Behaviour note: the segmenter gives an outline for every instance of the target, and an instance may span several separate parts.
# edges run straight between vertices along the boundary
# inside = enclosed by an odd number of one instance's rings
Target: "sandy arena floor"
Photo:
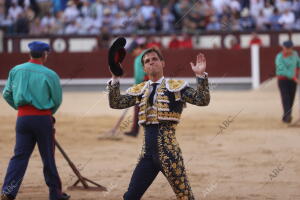
[[[177,137],[182,149],[188,174],[196,199],[222,200],[300,200],[300,126],[288,127],[280,122],[282,109],[277,88],[274,79],[256,91],[212,91],[211,104],[207,107],[198,107],[190,105],[185,109],[177,133]],[[106,93],[84,92],[66,92],[64,96],[64,102],[56,116],[57,139],[80,170],[83,175],[107,187],[107,192],[67,191],[67,189],[76,179],[67,163],[63,158],[59,151],[56,151],[57,164],[65,190],[72,195],[72,200],[120,200],[126,190],[140,151],[142,143],[142,131],[137,139],[122,137],[122,140],[98,140],[97,138],[102,135],[112,127],[123,111],[109,109]],[[0,102],[0,186],[2,184],[8,162],[12,155],[15,138],[14,127],[17,113],[7,105],[1,97]],[[36,148],[31,158],[30,163],[17,199],[22,200],[47,200],[48,192],[42,173],[42,163],[38,152]],[[145,194],[142,200],[169,200],[176,199],[164,176],[160,174]],[[294,119],[299,119],[299,99],[297,94],[293,113]],[[234,120],[221,130],[222,123],[231,120],[234,115]],[[132,114],[132,109],[124,120],[130,121]],[[127,124],[123,123],[122,127],[126,128]]]

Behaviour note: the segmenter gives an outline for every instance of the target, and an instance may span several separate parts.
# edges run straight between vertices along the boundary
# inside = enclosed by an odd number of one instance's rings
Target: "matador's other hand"
[[[197,56],[196,64],[195,65],[192,61],[191,64],[190,62],[192,69],[196,75],[200,76],[204,75],[204,74],[206,67],[206,60],[204,54],[200,53]]]

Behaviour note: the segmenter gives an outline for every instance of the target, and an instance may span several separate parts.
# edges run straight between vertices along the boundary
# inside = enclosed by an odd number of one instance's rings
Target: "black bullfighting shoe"
[[[14,200],[15,198],[9,195],[3,194],[1,194],[1,200]]]
[[[70,199],[71,196],[65,193],[62,193],[62,196],[57,200],[66,200]]]

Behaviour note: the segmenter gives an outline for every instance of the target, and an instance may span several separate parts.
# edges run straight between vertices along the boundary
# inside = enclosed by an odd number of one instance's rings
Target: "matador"
[[[144,127],[144,142],[138,163],[132,175],[129,186],[123,197],[124,200],[139,200],[161,171],[167,179],[173,190],[178,200],[194,200],[195,198],[192,192],[185,168],[181,150],[175,136],[176,127],[180,120],[181,114],[187,103],[199,106],[207,106],[210,101],[210,97],[207,74],[205,71],[206,67],[206,61],[204,55],[200,53],[197,57],[196,65],[191,61],[191,67],[196,76],[197,84],[197,89],[190,87],[187,82],[182,80],[164,78],[163,71],[165,66],[165,62],[161,53],[158,49],[152,48],[145,51],[141,59],[144,69],[150,79],[127,89],[126,94],[120,94],[120,87],[119,78],[112,74],[112,80],[108,82],[109,100],[110,107],[114,109],[123,109],[137,105],[139,106],[139,125]]]

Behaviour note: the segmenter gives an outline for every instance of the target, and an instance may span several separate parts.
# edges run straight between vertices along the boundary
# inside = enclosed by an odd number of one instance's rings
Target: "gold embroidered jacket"
[[[200,106],[205,106],[209,104],[210,98],[208,83],[207,78],[197,78],[197,88],[196,90],[188,86],[188,83],[182,80],[168,79],[164,79],[158,88],[156,94],[156,98],[153,106],[148,106],[148,98],[150,94],[150,82],[146,81],[131,87],[127,90],[125,95],[121,95],[119,88],[119,83],[115,83],[114,85],[108,84],[109,93],[109,99],[110,107],[116,109],[122,109],[133,106],[136,104],[139,105],[139,124],[156,124],[160,122],[167,121],[171,121],[175,123],[179,122],[181,114],[186,103],[189,103]]]

